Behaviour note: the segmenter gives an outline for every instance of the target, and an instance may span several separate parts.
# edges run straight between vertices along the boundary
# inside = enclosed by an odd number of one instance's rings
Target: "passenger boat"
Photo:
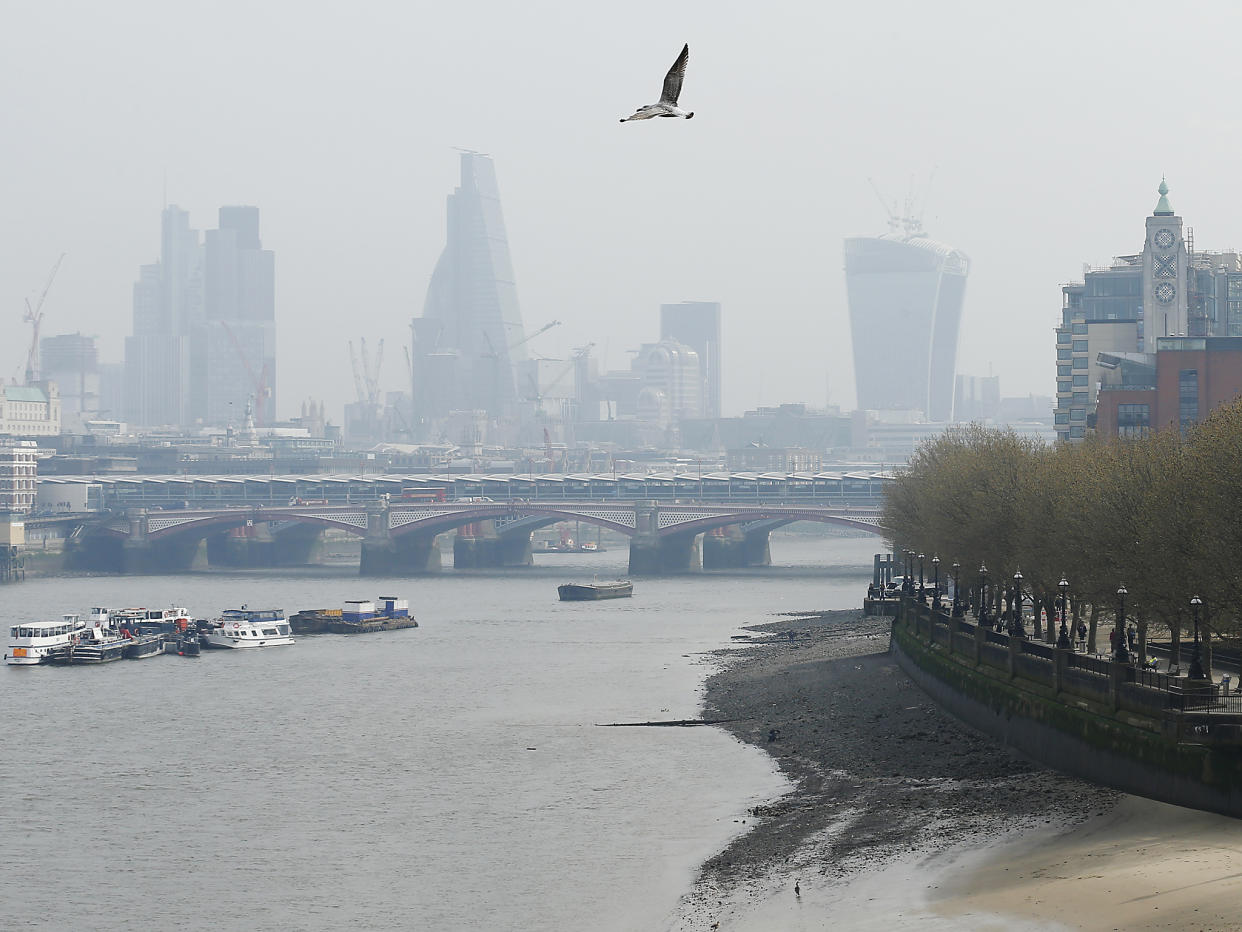
[[[40,621],[11,626],[9,647],[5,657],[7,663],[17,665],[32,665],[49,662],[55,653],[66,650],[74,637],[80,636],[86,630],[86,622],[77,614],[64,614],[59,621]]]
[[[616,581],[564,584],[558,587],[558,593],[561,601],[584,601],[631,597],[634,585],[628,580],[616,580]]]
[[[68,646],[55,652],[52,657],[53,662],[77,664],[90,664],[110,662],[122,659],[127,645],[131,639],[123,636],[119,630],[112,625],[109,611],[101,608],[92,608],[89,624],[80,634],[72,638]]]
[[[418,627],[418,623],[409,613],[407,600],[393,597],[379,597],[376,601],[347,600],[341,609],[317,609],[298,612],[289,619],[291,629],[296,634],[336,633],[347,634],[384,631]]]
[[[289,645],[295,643],[289,623],[282,609],[251,610],[244,606],[239,609],[225,610],[220,618],[210,623],[204,640],[205,646],[212,648],[239,649]]]

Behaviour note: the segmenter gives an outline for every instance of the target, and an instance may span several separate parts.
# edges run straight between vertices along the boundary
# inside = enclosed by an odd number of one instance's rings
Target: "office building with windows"
[[[703,399],[704,417],[717,418],[722,417],[721,320],[721,305],[716,302],[685,301],[677,304],[665,304],[661,306],[660,321],[660,339],[675,341],[694,350],[698,358],[701,387],[699,393]]]
[[[1163,390],[1161,415],[1148,402],[1122,401],[1119,391],[1154,391],[1166,364],[1157,358],[1165,352],[1189,352],[1178,340],[1211,338],[1202,352],[1227,354],[1210,363],[1214,373],[1227,372],[1233,352],[1218,338],[1242,336],[1242,257],[1233,252],[1195,251],[1192,232],[1169,204],[1167,183],[1161,180],[1157,205],[1145,222],[1143,252],[1116,257],[1110,266],[1086,270],[1083,282],[1062,286],[1062,319],[1056,331],[1057,365],[1055,424],[1058,441],[1077,442],[1096,430],[1112,436],[1139,434],[1156,425],[1170,423],[1168,389]],[[1214,393],[1194,394],[1203,414],[1217,403]],[[1102,411],[1101,388],[1109,391],[1108,412]]]

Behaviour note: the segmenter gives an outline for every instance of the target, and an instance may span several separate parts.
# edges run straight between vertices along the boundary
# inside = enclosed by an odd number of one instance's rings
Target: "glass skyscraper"
[[[933,421],[952,420],[959,326],[970,260],[964,253],[923,236],[914,224],[907,224],[906,232],[845,239],[845,269],[852,335],[858,408],[870,410],[917,410]]]

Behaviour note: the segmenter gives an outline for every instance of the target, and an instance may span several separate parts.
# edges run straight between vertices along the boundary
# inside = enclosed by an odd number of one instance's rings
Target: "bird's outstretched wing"
[[[665,77],[660,103],[676,106],[681,91],[688,59],[688,42],[682,50]]]

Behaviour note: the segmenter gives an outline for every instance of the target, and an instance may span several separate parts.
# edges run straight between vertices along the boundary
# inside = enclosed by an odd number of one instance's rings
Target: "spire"
[[[1163,175],[1162,180],[1158,188],[1160,197],[1152,216],[1173,216],[1174,212],[1167,199],[1168,187]]]

